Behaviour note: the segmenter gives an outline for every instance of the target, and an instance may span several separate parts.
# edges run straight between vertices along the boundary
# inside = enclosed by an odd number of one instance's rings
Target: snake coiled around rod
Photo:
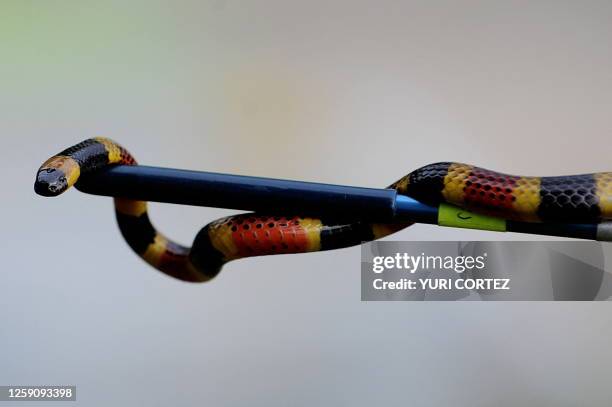
[[[332,218],[328,219],[284,215],[249,213],[221,218],[206,225],[197,235],[191,248],[183,246],[169,239],[155,229],[148,216],[146,202],[119,198],[114,198],[115,212],[120,231],[130,247],[148,263],[157,269],[177,279],[193,282],[208,281],[217,275],[225,263],[240,258],[266,255],[310,252],[343,248],[380,238],[405,228],[412,223],[374,224],[361,222],[347,223]],[[532,222],[560,221],[565,222],[599,223],[612,218],[612,172],[556,177],[525,177],[508,175],[465,164],[442,162],[421,167],[388,186],[403,194],[431,205],[448,203],[479,213],[508,219]],[[108,138],[91,138],[63,151],[44,162],[37,173],[35,191],[42,196],[57,196],[77,183],[80,177],[110,165],[137,165],[136,161],[126,149]]]

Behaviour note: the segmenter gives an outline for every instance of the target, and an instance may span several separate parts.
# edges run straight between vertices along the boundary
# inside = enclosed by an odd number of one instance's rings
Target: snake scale
[[[265,255],[310,252],[343,248],[380,238],[407,227],[411,223],[371,224],[360,222],[348,223],[332,218],[327,219],[254,213],[240,214],[219,219],[208,224],[198,233],[191,248],[173,242],[155,229],[147,214],[147,202],[116,198],[114,202],[117,221],[121,232],[129,246],[150,265],[171,276],[185,281],[198,282],[208,281],[217,275],[225,263],[240,258]],[[569,222],[598,223],[612,219],[612,172],[554,177],[525,177],[508,175],[461,163],[442,162],[423,166],[388,186],[402,194],[431,205],[447,203],[478,213],[509,219],[532,222]],[[126,149],[108,138],[92,138],[75,145],[48,159],[38,170],[34,187],[37,194],[45,196],[57,196],[78,183],[79,178],[109,165],[136,165],[136,161]]]

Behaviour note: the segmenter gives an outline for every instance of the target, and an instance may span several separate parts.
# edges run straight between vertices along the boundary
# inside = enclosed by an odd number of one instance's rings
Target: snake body
[[[196,282],[208,281],[217,275],[224,264],[232,260],[248,257],[275,254],[300,253],[343,248],[380,238],[407,227],[411,223],[375,224],[360,222],[347,223],[340,220],[293,216],[279,216],[254,213],[240,214],[219,219],[208,224],[198,233],[191,248],[183,246],[169,239],[155,229],[148,216],[146,202],[115,197],[114,202],[117,221],[121,232],[129,246],[150,265],[171,276],[185,281]],[[401,193],[431,205],[448,203],[476,212],[504,218],[532,222],[544,222],[551,221],[597,223],[612,219],[612,172],[556,177],[525,177],[508,175],[465,164],[445,162],[427,165],[412,172],[389,186]],[[126,149],[108,138],[91,138],[71,147],[46,160],[38,171],[34,187],[37,193],[44,196],[57,196],[76,184],[81,176],[111,165],[137,165],[136,161]]]

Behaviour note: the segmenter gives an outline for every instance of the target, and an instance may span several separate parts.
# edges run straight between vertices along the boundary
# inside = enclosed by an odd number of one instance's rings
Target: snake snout
[[[56,196],[68,189],[68,182],[66,176],[60,169],[52,168],[44,168],[38,172],[34,187],[36,193],[40,195],[48,197],[52,196]]]
[[[34,188],[36,193],[43,196],[50,197],[59,195],[65,191],[75,183],[79,177],[80,173],[80,168],[78,162],[67,156],[59,155],[52,157],[41,166],[37,173]]]

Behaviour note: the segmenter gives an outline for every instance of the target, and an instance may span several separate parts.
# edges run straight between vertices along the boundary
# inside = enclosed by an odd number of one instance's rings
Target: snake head
[[[45,162],[40,168],[37,173],[34,189],[37,194],[48,197],[59,195],[75,184],[80,174],[80,169],[79,165],[73,158],[65,156],[54,156]]]

